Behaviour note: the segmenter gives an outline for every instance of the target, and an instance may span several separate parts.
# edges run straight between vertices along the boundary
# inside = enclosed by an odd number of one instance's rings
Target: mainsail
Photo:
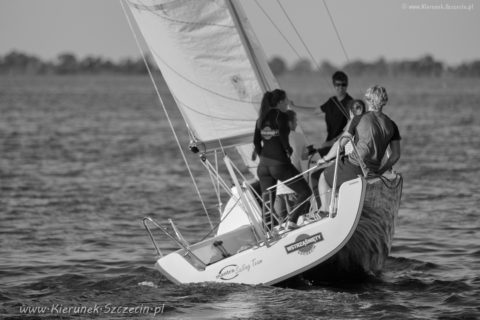
[[[209,150],[233,146],[240,147],[251,144],[255,122],[263,93],[267,90],[279,87],[268,66],[265,56],[239,3],[232,0],[128,0],[129,4],[134,17],[164,78],[189,129],[192,139]]]

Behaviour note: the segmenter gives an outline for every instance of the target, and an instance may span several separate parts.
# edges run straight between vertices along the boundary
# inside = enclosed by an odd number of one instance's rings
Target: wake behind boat
[[[312,198],[310,211],[297,230],[287,230],[282,227],[283,221],[275,214],[272,203],[261,203],[261,198],[247,178],[247,167],[254,176],[257,164],[250,159],[253,149],[253,132],[262,94],[279,86],[268,66],[264,53],[238,0],[147,1],[133,0],[127,3],[186,123],[191,141],[190,150],[199,154],[199,159],[209,174],[220,205],[221,194],[227,193],[231,199],[222,209],[216,233],[209,238],[193,244],[186,241],[172,221],[168,227],[146,217],[143,222],[158,252],[156,266],[167,278],[176,283],[208,282],[263,284],[275,284],[300,274],[315,278],[322,266],[334,266],[335,270],[349,271],[360,270],[367,274],[377,274],[382,268],[390,249],[401,193],[402,177],[394,173],[380,177],[360,177],[342,184],[327,216],[321,214]],[[180,248],[164,256],[150,228],[152,224]],[[237,165],[228,154],[236,151],[243,161]],[[219,158],[222,158],[229,177],[222,177]],[[165,111],[165,106],[159,97]]]

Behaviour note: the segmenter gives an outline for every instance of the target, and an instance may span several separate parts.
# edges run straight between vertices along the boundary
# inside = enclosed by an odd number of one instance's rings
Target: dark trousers
[[[337,178],[337,191],[343,182],[351,180],[363,175],[363,173],[360,167],[351,163],[348,158],[348,156],[341,157],[338,165]],[[325,169],[324,175],[327,183],[331,188],[333,185],[335,166],[334,165]]]
[[[277,165],[271,166],[259,165],[257,171],[264,201],[268,199],[268,193],[265,193],[268,188],[275,185],[278,180],[283,181],[299,174],[298,170],[291,164],[286,164],[282,165]],[[311,196],[312,192],[304,178],[301,175],[300,177],[286,184],[291,189],[296,193],[296,200],[294,204],[294,209],[289,217],[289,221],[296,222],[299,216],[308,212],[310,204],[307,199]],[[271,206],[275,202],[276,190],[273,190]],[[302,202],[303,204],[299,206]]]

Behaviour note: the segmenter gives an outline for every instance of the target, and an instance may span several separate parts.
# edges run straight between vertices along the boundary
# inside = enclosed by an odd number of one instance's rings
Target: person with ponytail
[[[259,165],[257,171],[263,196],[267,195],[265,193],[269,187],[273,186],[279,181],[285,181],[299,174],[299,172],[292,164],[290,158],[293,151],[289,143],[289,136],[290,132],[289,119],[286,113],[289,101],[285,91],[278,89],[264,93],[258,118],[255,126],[254,139],[255,152],[260,158]],[[287,225],[287,229],[294,229],[298,227],[296,224],[299,216],[306,213],[310,204],[308,199],[312,193],[306,181],[301,176],[288,184],[288,187],[296,193],[296,201],[294,205],[295,210],[289,216]],[[271,202],[274,203],[275,193]]]

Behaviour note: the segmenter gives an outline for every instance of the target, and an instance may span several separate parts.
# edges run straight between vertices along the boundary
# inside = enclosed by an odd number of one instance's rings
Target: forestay
[[[207,150],[211,150],[223,147],[251,144],[255,122],[257,117],[263,91],[279,87],[269,68],[264,54],[239,3],[229,0],[130,0],[129,5],[136,21],[189,129],[192,139]]]

